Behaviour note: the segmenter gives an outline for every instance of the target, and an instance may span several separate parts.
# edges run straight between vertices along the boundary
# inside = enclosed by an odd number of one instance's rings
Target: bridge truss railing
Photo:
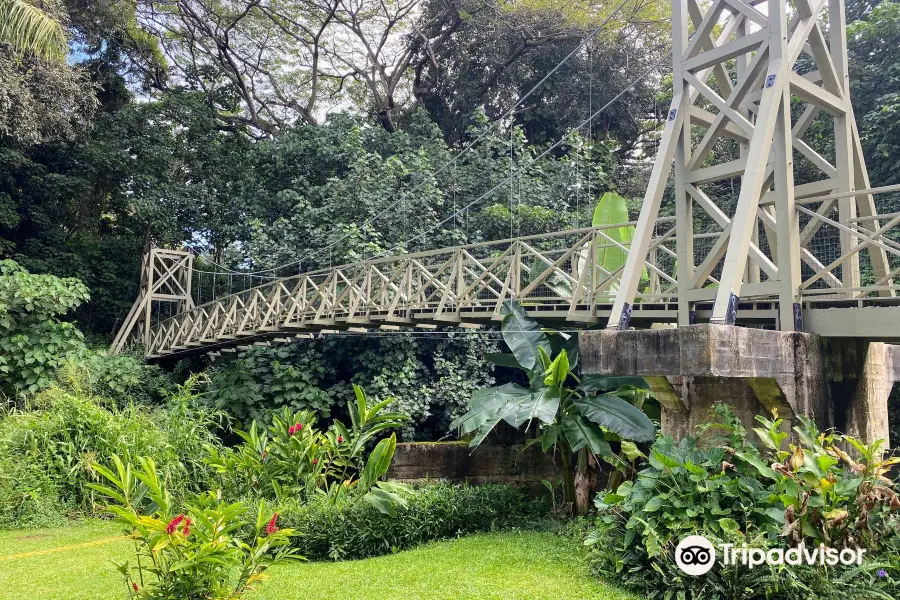
[[[324,269],[276,280],[210,301],[152,325],[146,347],[148,355],[158,355],[218,342],[289,329],[319,329],[337,326],[403,325],[421,321],[452,323],[497,319],[503,302],[513,297],[534,311],[564,319],[591,322],[597,321],[597,307],[612,302],[627,252],[633,222],[604,227],[578,229],[375,259]],[[674,285],[674,232],[672,219],[662,218],[659,223],[660,234],[654,241],[643,292],[649,297],[659,297]]]
[[[422,323],[441,324],[481,323],[498,319],[503,301],[514,298],[539,318],[595,324],[605,318],[618,290],[634,223],[625,223],[603,227],[585,228],[374,259],[313,271],[275,280],[201,304],[153,324],[143,340],[147,355],[157,356],[271,333],[349,327],[376,327]],[[805,305],[863,306],[863,302],[897,301],[895,277],[900,273],[900,212],[887,212],[876,217],[859,217],[844,225],[834,218],[831,198],[799,200],[803,280],[800,293]],[[677,242],[673,218],[665,217],[657,221],[634,306],[634,312],[659,321],[676,320],[677,288]],[[721,267],[724,228],[714,223],[705,232],[694,235],[694,282],[691,299],[701,312],[715,297]],[[777,271],[772,272],[772,254],[777,241],[762,215],[756,237],[760,260],[749,259],[742,302],[777,302]],[[854,285],[845,284],[843,269],[853,269],[859,273]],[[841,246],[841,232],[852,242]]]

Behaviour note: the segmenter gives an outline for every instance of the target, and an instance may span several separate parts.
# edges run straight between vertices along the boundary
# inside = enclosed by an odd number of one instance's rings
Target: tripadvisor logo
[[[740,547],[730,544],[722,544],[718,547],[722,552],[722,563],[726,565],[735,565],[740,564],[752,568],[762,565],[788,565],[795,566],[804,565],[835,566],[839,564],[846,565],[861,565],[866,550],[845,548],[841,550],[826,547],[822,543],[818,547],[808,548],[802,544],[792,549],[775,548],[767,550],[760,548],[748,547],[745,543]],[[702,536],[692,535],[681,540],[676,549],[675,556],[676,563],[681,570],[687,574],[696,576],[705,574],[714,566],[717,556],[716,549],[708,539]]]
[[[682,571],[690,575],[698,576],[707,573],[714,565],[716,558],[716,553],[713,545],[709,540],[702,536],[696,535],[691,535],[681,540],[676,549],[675,556],[676,563]]]

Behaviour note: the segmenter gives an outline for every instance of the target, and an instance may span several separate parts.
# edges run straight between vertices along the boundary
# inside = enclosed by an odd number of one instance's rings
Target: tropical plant
[[[589,453],[619,467],[621,461],[610,445],[610,441],[650,442],[654,439],[656,428],[652,421],[635,405],[616,395],[606,392],[617,385],[632,384],[644,385],[643,380],[588,376],[579,379],[573,372],[579,361],[577,336],[543,331],[518,303],[509,300],[503,305],[502,336],[511,353],[487,355],[487,359],[499,365],[520,369],[526,372],[529,383],[528,388],[512,383],[476,391],[470,399],[469,411],[450,425],[462,434],[475,433],[470,445],[477,448],[502,420],[514,427],[536,423],[540,429],[539,436],[531,443],[538,443],[545,452],[552,449],[560,451],[564,475],[565,500],[570,503],[576,501],[574,460],[578,461],[581,475],[586,470]]]
[[[96,498],[89,484],[99,479],[91,465],[101,457],[116,454],[127,458],[142,455],[152,455],[170,490],[178,497],[201,491],[214,476],[203,461],[205,445],[219,444],[214,432],[221,424],[221,416],[202,405],[194,389],[197,379],[195,375],[170,396],[166,408],[129,405],[119,408],[110,399],[90,395],[86,389],[70,383],[65,388],[53,386],[30,399],[22,407],[0,415],[0,524],[19,527],[54,523],[67,516],[94,513]]]
[[[592,227],[605,227],[618,224],[618,227],[608,229],[605,233],[613,240],[626,247],[630,246],[634,233],[634,226],[625,224],[630,221],[626,199],[614,192],[606,192],[597,203],[592,216]],[[626,251],[614,246],[609,248],[604,245],[597,250],[597,264],[608,273],[613,273],[624,266],[627,255]]]
[[[754,430],[762,443],[762,449],[751,444],[742,425],[725,404],[715,406],[715,420],[698,428],[698,437],[686,437],[677,442],[669,436],[660,436],[648,453],[648,462],[633,481],[622,482],[618,489],[594,500],[599,512],[595,531],[588,537],[593,567],[599,575],[616,579],[654,599],[731,598],[881,598],[896,597],[898,573],[890,558],[900,540],[900,502],[892,483],[883,476],[892,461],[883,461],[873,447],[831,432],[821,433],[805,418],[794,429],[798,443],[781,450],[787,435],[779,418],[756,417],[762,426]],[[702,579],[684,575],[673,562],[674,547],[685,535],[705,535],[713,543],[731,543],[765,549],[825,545],[835,548],[866,548],[868,562],[858,569],[843,572],[809,569],[759,568],[750,572],[745,565],[718,565]],[[846,444],[861,454],[852,458],[840,445]],[[849,593],[845,596],[833,594],[836,589]]]
[[[50,60],[62,61],[65,55],[67,40],[62,24],[56,19],[26,0],[0,0],[0,43],[10,44],[14,50],[24,53],[29,53]]]
[[[0,395],[12,396],[23,391],[32,393],[49,385],[57,368],[71,355],[83,349],[83,335],[73,324],[61,321],[57,318],[74,309],[90,297],[87,288],[77,279],[31,274],[12,260],[2,260],[0,264]]]
[[[136,467],[113,454],[112,468],[96,463],[93,467],[107,483],[90,485],[94,490],[112,500],[106,509],[125,525],[135,544],[136,563],[125,562],[116,565],[123,578],[129,597],[157,600],[176,598],[188,600],[236,600],[252,589],[263,577],[264,572],[274,564],[300,558],[289,542],[296,533],[291,529],[280,529],[277,525],[278,512],[270,512],[264,501],[260,502],[253,524],[244,520],[249,508],[241,502],[225,503],[215,493],[205,492],[179,510],[158,473],[154,460],[138,456]],[[249,525],[251,534],[241,535]]]
[[[208,445],[208,464],[222,476],[225,487],[234,495],[250,492],[263,497],[278,498],[297,497],[308,500],[317,495],[326,495],[334,504],[348,498],[354,501],[363,499],[381,512],[394,514],[397,505],[402,506],[412,489],[403,484],[379,480],[387,473],[396,450],[396,435],[381,439],[369,453],[368,447],[388,430],[402,426],[407,419],[403,414],[384,411],[392,402],[391,397],[371,406],[361,387],[353,385],[357,403],[350,405],[351,428],[336,420],[326,432],[318,431],[313,413],[307,411],[293,412],[287,408],[273,418],[270,426],[262,427],[255,420],[248,431],[236,431],[244,442],[235,449],[222,449],[214,445]]]

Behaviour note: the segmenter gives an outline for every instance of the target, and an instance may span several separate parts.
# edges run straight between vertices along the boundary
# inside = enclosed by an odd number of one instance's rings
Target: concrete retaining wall
[[[539,486],[542,478],[555,483],[561,476],[559,464],[552,455],[543,453],[538,446],[532,446],[523,451],[523,445],[503,446],[482,445],[473,451],[466,442],[398,443],[395,456],[387,477],[409,483],[443,479],[455,482],[467,482],[475,484],[492,483],[506,483],[534,488]]]

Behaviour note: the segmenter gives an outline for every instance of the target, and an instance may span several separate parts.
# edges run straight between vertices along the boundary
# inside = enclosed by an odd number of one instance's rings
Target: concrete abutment
[[[753,416],[776,409],[789,427],[799,414],[809,416],[821,430],[831,427],[869,443],[888,439],[887,400],[894,382],[900,378],[900,346],[849,338],[823,338],[814,334],[704,324],[665,329],[617,331],[613,330],[588,331],[581,334],[580,343],[582,369],[585,373],[643,376],[663,406],[662,431],[677,438],[693,433],[696,426],[709,420],[709,411],[717,401],[727,403],[748,429],[756,424]]]

